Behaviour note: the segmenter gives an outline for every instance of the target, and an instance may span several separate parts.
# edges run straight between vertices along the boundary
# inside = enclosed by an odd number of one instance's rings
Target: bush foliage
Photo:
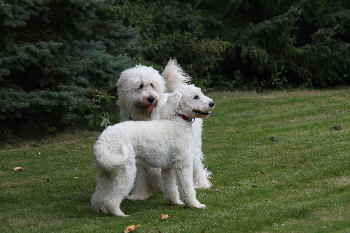
[[[79,123],[94,123],[96,114],[100,115],[100,103],[95,101],[105,95],[107,100],[111,100],[109,92],[115,85],[119,72],[133,64],[132,60],[127,56],[125,51],[135,40],[137,34],[135,30],[124,25],[119,17],[115,12],[120,4],[109,2],[90,0],[34,0],[8,1],[0,0],[0,28],[1,32],[0,45],[0,82],[1,88],[0,93],[1,115],[0,120],[3,127],[10,125],[13,129],[17,126],[21,128],[36,125],[45,126],[41,129],[53,129]]]
[[[112,106],[115,100],[115,83],[120,71],[137,63],[151,65],[161,70],[170,57],[177,58],[179,62],[194,78],[195,83],[205,88],[252,89],[302,87],[323,88],[350,84],[350,2],[345,0],[219,0],[214,2],[208,0],[176,1],[154,0],[20,0],[16,1],[0,0],[0,101],[1,107],[0,124],[2,128],[9,126],[13,128],[26,126],[36,122],[48,129],[54,129],[79,123],[93,125],[108,124],[110,117],[105,109]]]
[[[176,57],[183,66],[194,76],[197,83],[202,86],[216,88],[222,87],[235,88],[271,88],[308,87],[319,88],[350,84],[349,76],[350,72],[349,60],[350,26],[350,3],[346,0],[339,0],[333,1],[323,0],[220,0],[215,2],[207,0],[186,1],[142,0],[130,0],[124,4],[122,10],[124,17],[129,24],[139,29],[141,38],[140,44],[130,53],[140,61],[152,64],[165,64],[168,57]]]

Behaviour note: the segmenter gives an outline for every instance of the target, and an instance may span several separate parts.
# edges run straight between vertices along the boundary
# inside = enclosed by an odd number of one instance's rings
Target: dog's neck
[[[139,121],[147,121],[152,119],[152,115],[153,111],[149,111],[146,109],[142,109],[134,108],[129,110],[128,120]]]
[[[180,117],[180,118],[186,122],[191,123],[193,123],[195,120],[195,118],[192,118],[180,113],[176,113],[176,116]]]

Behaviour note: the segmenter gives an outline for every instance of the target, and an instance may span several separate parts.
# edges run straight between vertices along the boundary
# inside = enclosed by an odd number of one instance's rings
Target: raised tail
[[[191,77],[186,73],[185,73],[181,67],[177,62],[175,59],[170,59],[164,70],[162,74],[163,76],[166,81],[166,85],[167,91],[171,92],[178,88],[179,87],[185,84],[187,84],[191,81]]]
[[[131,153],[129,153],[129,150],[126,145],[120,145],[118,149],[118,147],[117,143],[112,146],[107,143],[98,140],[94,146],[94,152],[97,164],[102,168],[106,170],[111,170],[116,167],[121,165],[124,164],[128,157]]]

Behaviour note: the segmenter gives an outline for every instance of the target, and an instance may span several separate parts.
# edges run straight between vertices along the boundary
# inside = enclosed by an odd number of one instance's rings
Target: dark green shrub
[[[121,5],[113,1],[77,0],[42,0],[18,1],[0,0],[0,76],[1,126],[9,126],[14,129],[18,126],[37,124],[42,125],[41,129],[58,128],[79,124],[93,123],[91,114],[98,114],[95,109],[100,103],[95,102],[96,94],[103,90],[107,99],[112,99],[111,95],[120,71],[132,65],[132,61],[126,54],[126,49],[135,42],[136,30],[125,26],[116,12]]]
[[[340,1],[335,3],[327,0],[311,0],[309,1],[299,1],[291,6],[286,12],[254,24],[249,25],[245,28],[237,31],[233,48],[228,51],[222,65],[225,73],[225,78],[235,83],[239,87],[277,88],[296,87],[304,86],[309,87],[328,87],[350,84],[349,75],[350,71],[349,66],[350,53],[349,46],[349,10],[344,8]]]
[[[215,81],[213,77],[217,74],[217,67],[223,58],[222,54],[232,43],[221,39],[219,34],[223,30],[221,22],[217,20],[214,16],[202,10],[196,9],[193,2],[183,1],[168,1],[160,0],[154,1],[135,0],[127,2],[120,10],[120,13],[130,25],[139,29],[140,35],[140,42],[129,51],[132,56],[137,58],[140,63],[154,65],[161,70],[170,57],[176,58],[186,71],[192,75],[196,83],[202,86],[211,86],[215,85]]]

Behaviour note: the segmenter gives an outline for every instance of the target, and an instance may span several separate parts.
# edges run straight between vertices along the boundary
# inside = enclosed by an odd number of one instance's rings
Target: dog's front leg
[[[176,205],[181,205],[185,204],[180,200],[180,197],[178,189],[176,182],[176,176],[175,169],[173,168],[170,168],[166,169],[162,169],[161,173],[162,177],[162,183],[165,199]]]
[[[204,167],[202,160],[202,156],[201,148],[197,148],[197,150],[195,150],[195,153],[193,167],[193,174],[194,184],[195,188],[200,189],[208,189],[211,187],[211,183],[209,180],[209,174],[210,174]]]
[[[196,189],[207,189],[211,187],[211,183],[209,179],[210,172],[205,169],[203,162],[204,155],[202,151],[202,120],[197,118],[193,124],[192,133],[193,131],[193,137],[194,141],[193,142],[194,166],[193,165],[194,173],[193,172],[194,180],[194,185]]]
[[[175,168],[176,174],[178,181],[178,186],[180,193],[181,197],[185,203],[187,205],[191,207],[198,208],[205,208],[206,206],[198,201],[196,197],[196,192],[194,188],[193,179],[193,159],[185,161],[180,160],[175,162]]]

